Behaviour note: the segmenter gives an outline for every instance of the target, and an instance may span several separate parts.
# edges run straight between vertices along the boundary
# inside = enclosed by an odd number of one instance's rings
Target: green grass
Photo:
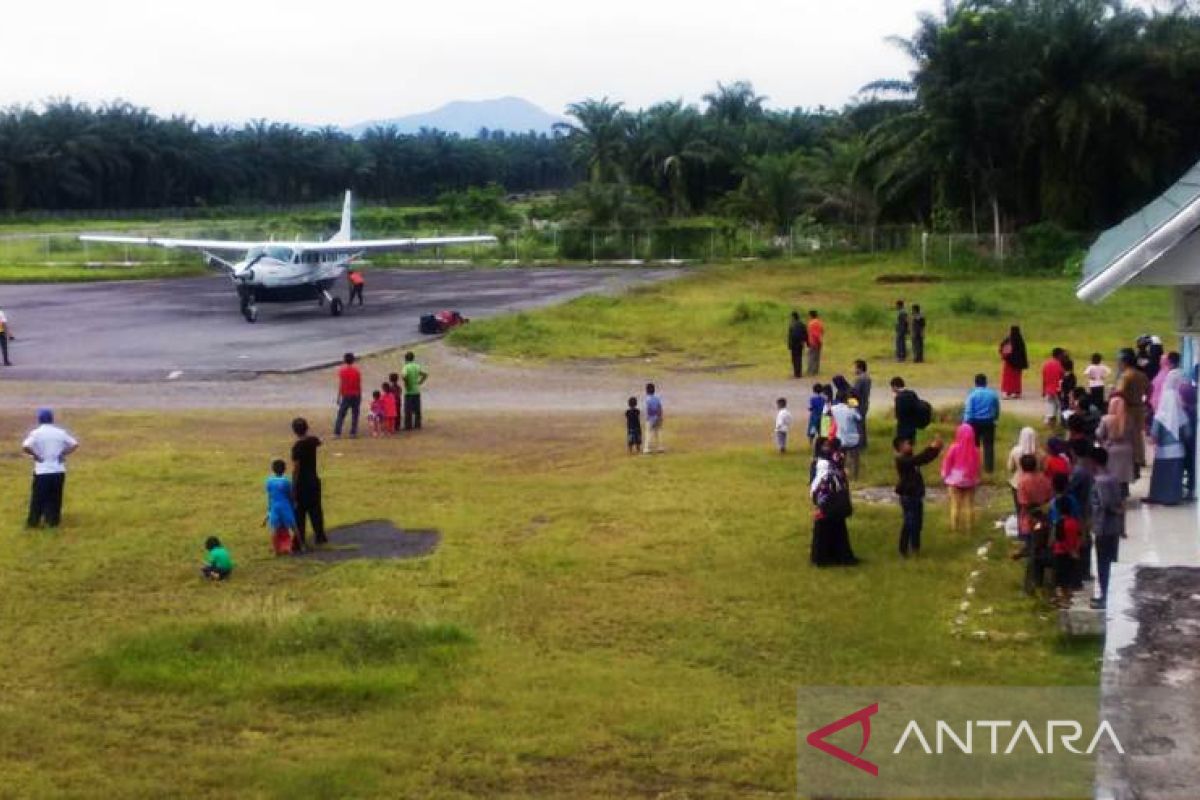
[[[1021,277],[996,274],[967,277],[933,274],[934,283],[899,284],[881,282],[885,276],[915,272],[907,262],[895,258],[882,260],[797,261],[697,268],[694,274],[668,284],[637,288],[619,297],[584,297],[561,306],[475,322],[450,334],[451,343],[499,356],[549,360],[637,360],[639,372],[647,370],[647,363],[668,369],[740,365],[730,374],[751,379],[786,376],[791,371],[784,340],[791,310],[819,309],[826,322],[827,338],[823,361],[825,374],[850,373],[853,360],[861,357],[875,364],[877,378],[892,372],[893,306],[897,298],[921,304],[928,320],[925,365],[904,365],[902,373],[918,385],[965,385],[981,369],[999,380],[998,344],[1013,323],[1022,326],[1035,368],[1055,345],[1072,351],[1080,370],[1094,350],[1113,362],[1117,350],[1148,330],[1167,334],[1174,329],[1168,289],[1124,289],[1098,307],[1085,305],[1074,297],[1075,280],[1063,277]]]
[[[894,553],[898,510],[859,503],[850,530],[864,564],[855,570],[815,570],[806,564],[811,520],[805,493],[807,456],[771,453],[769,421],[674,418],[666,432],[667,456],[635,459],[623,454],[623,417],[432,415],[429,429],[404,441],[329,442],[322,452],[327,512],[333,525],[374,517],[442,531],[442,545],[432,557],[404,562],[322,564],[272,558],[263,527],[261,483],[270,459],[287,451],[286,418],[255,413],[186,415],[97,413],[64,417],[83,442],[68,481],[65,525],[57,534],[20,529],[26,463],[0,456],[0,481],[12,488],[0,514],[1,649],[0,796],[496,797],[795,796],[795,688],[804,684],[1085,685],[1096,682],[1096,643],[1065,643],[1037,604],[1020,596],[1018,567],[1000,556],[987,561],[976,602],[995,611],[970,623],[1001,634],[988,643],[951,635],[951,625],[980,541],[997,535],[984,523],[974,535],[948,535],[943,508],[930,507],[922,559],[903,563]],[[239,568],[227,584],[206,583],[197,574],[205,536],[216,533],[230,546]],[[865,474],[873,484],[892,480],[881,418]],[[0,413],[0,437],[12,442],[26,419]]]

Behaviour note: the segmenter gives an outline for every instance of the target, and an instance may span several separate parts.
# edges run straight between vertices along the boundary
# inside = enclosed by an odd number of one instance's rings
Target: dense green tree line
[[[205,127],[183,118],[164,119],[123,103],[92,109],[64,101],[0,112],[0,205],[4,208],[109,208],[214,205],[238,202],[294,203],[331,198],[347,186],[379,202],[417,200],[492,184],[514,191],[574,188],[550,212],[581,224],[610,227],[644,224],[654,218],[709,214],[754,221],[782,232],[799,220],[867,226],[883,223],[915,223],[940,229],[1015,230],[1044,220],[1080,232],[1108,225],[1158,192],[1200,158],[1200,20],[1185,1],[1168,11],[1146,12],[1113,0],[948,0],[940,13],[920,16],[915,34],[894,41],[912,57],[913,72],[874,82],[842,110],[772,110],[749,83],[720,84],[696,106],[673,100],[635,111],[607,98],[583,100],[568,107],[569,120],[552,135],[494,133],[465,138],[430,131],[405,136],[390,128],[374,128],[357,140],[333,128],[315,131],[262,122],[235,129]]]
[[[96,108],[55,100],[39,110],[21,106],[0,111],[0,208],[12,211],[31,209],[112,209],[252,203],[291,204],[333,198],[348,187],[381,201],[428,200],[443,192],[496,183],[515,191],[562,188],[577,179],[560,139],[546,135],[485,132],[471,139],[435,131],[403,136],[393,128],[373,128],[357,139],[334,128],[312,131],[285,124],[256,122],[237,129],[203,126],[182,117],[164,119],[124,102]]]

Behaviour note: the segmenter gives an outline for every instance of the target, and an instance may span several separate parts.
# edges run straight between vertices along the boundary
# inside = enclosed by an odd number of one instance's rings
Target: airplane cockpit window
[[[265,248],[266,256],[280,262],[289,263],[292,261],[294,251],[290,247],[274,246],[269,246]]]

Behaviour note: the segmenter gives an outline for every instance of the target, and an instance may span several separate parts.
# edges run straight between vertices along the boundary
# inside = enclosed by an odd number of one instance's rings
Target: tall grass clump
[[[997,304],[977,299],[972,293],[965,293],[957,296],[950,304],[950,309],[953,314],[960,316],[998,317],[1002,314],[1002,310]]]
[[[462,648],[472,642],[471,636],[451,625],[421,625],[406,621],[316,617],[295,619],[280,623],[257,621],[168,626],[116,641],[86,661],[85,668],[92,678],[105,687],[139,692],[197,694],[227,700],[251,698],[306,705],[339,704],[393,699],[443,684],[449,670],[463,658]]]
[[[728,320],[730,325],[738,325],[757,324],[767,322],[775,323],[786,321],[788,313],[788,307],[776,301],[765,300],[741,300],[736,303],[729,314]]]

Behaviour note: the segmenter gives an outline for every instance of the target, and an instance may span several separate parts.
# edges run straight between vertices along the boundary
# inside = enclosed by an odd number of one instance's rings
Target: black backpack
[[[442,332],[442,325],[435,315],[431,314],[421,315],[419,322],[419,332],[428,335],[438,334]]]
[[[929,402],[918,398],[916,406],[916,412],[914,422],[918,429],[925,429],[933,422],[933,408]]]

